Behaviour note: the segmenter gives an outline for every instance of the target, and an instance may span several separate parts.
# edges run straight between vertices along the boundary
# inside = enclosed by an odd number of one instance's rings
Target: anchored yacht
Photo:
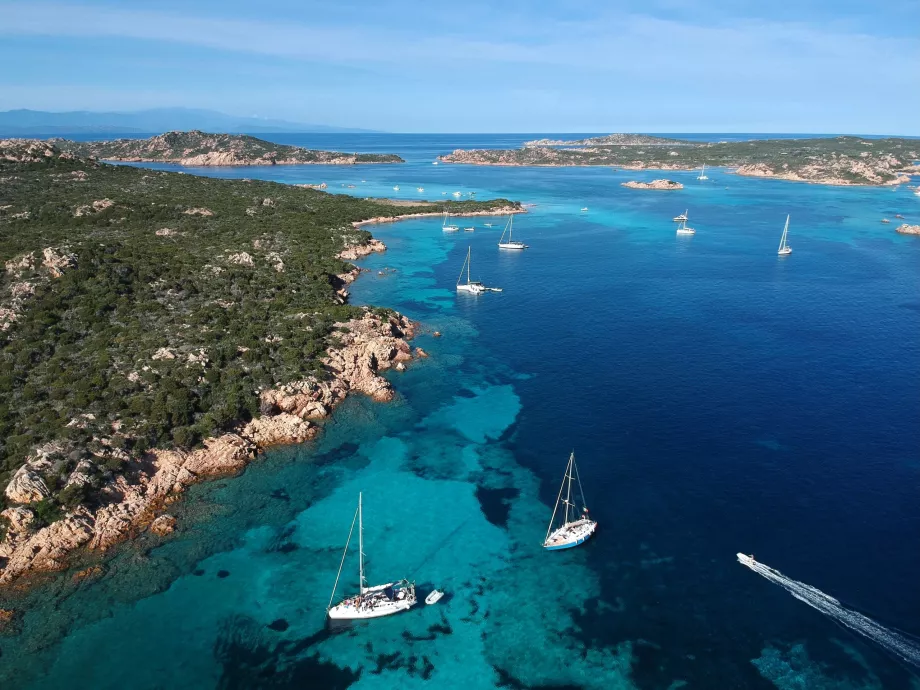
[[[363,523],[362,494],[359,492],[359,503],[351,528],[327,611],[328,618],[336,620],[365,619],[381,617],[405,611],[416,604],[415,584],[407,580],[403,580],[370,587],[366,586],[363,545]],[[345,599],[335,606],[332,605],[354,527],[355,521],[359,524],[359,593]]]

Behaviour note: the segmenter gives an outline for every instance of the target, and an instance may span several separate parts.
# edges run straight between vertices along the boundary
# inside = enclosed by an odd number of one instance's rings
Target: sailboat
[[[687,215],[685,212],[684,218],[679,224],[676,230],[676,235],[695,235],[695,229],[688,227],[686,223],[687,221]]]
[[[672,221],[677,222],[687,221],[688,219],[688,210],[684,210],[686,211],[684,213],[674,217]]]
[[[522,250],[529,247],[525,243],[518,241],[514,241],[512,237],[513,229],[513,220],[514,216],[510,214],[509,218],[499,242],[498,247],[502,249],[509,249]],[[505,242],[505,235],[508,234],[508,240]]]
[[[397,185],[393,187],[394,192],[395,191],[399,191],[400,189],[399,185]]]
[[[455,232],[459,231],[459,227],[449,222],[450,216],[449,212],[445,211],[443,220],[442,225],[442,230],[446,232]]]
[[[358,507],[353,520],[327,611],[328,618],[340,620],[375,618],[394,614],[407,610],[416,604],[415,584],[406,580],[368,587],[366,583],[364,564],[362,494],[359,493]],[[359,527],[359,593],[342,601],[334,606],[332,605],[355,524],[357,520]]]
[[[705,175],[705,165],[703,165],[699,175],[696,179],[703,181],[710,179]]]
[[[475,295],[479,295],[485,292],[501,292],[502,288],[492,288],[484,286],[481,281],[471,281],[470,277],[471,255],[471,247],[470,247],[459,276],[456,287],[457,292],[466,292]],[[464,270],[466,271],[466,282],[462,281]]]
[[[778,250],[778,256],[786,256],[792,253],[792,249],[788,245],[787,238],[789,223],[790,216],[788,214]]]
[[[584,495],[577,469],[573,450],[569,459],[543,546],[546,550],[559,550],[576,547],[592,537],[597,527],[597,522],[592,520],[588,516],[588,509],[584,505]],[[575,507],[573,492],[573,480],[577,481],[578,490],[581,496],[582,508],[580,515]],[[562,523],[558,528],[554,529],[558,513],[562,519]],[[560,513],[560,503],[564,506]]]

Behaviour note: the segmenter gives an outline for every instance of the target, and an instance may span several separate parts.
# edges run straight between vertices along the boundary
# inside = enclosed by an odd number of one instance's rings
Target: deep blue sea
[[[594,168],[497,168],[430,164],[437,155],[464,146],[515,146],[536,135],[277,135],[279,142],[342,150],[394,151],[409,162],[396,166],[186,169],[195,174],[329,184],[329,192],[437,200],[457,191],[483,199],[504,196],[533,206],[515,221],[515,237],[531,245],[524,253],[499,252],[496,245],[504,219],[459,219],[476,231],[444,235],[436,218],[369,227],[390,249],[363,262],[370,271],[352,285],[352,302],[391,306],[422,322],[425,332],[414,341],[432,355],[391,376],[399,399],[384,405],[353,396],[338,410],[317,442],[272,451],[237,478],[199,485],[175,508],[181,530],[168,541],[145,537],[117,552],[104,578],[80,584],[63,575],[32,594],[20,636],[0,638],[0,686],[23,688],[366,688],[805,689],[920,688],[920,673],[736,562],[741,550],[888,626],[920,637],[920,240],[895,234],[895,213],[920,221],[920,199],[909,188],[839,188],[739,177],[715,168],[704,183],[692,173],[668,172],[685,190],[662,192],[625,189],[619,183],[662,174]],[[323,617],[360,490],[364,492],[365,548],[370,582],[412,577],[423,595],[437,585],[449,594],[440,603],[337,631],[326,630]],[[540,548],[567,458],[573,448],[599,533],[582,548],[548,554]],[[455,294],[455,281],[470,246],[474,276],[505,291],[477,297]],[[687,209],[697,235],[677,238],[671,217]],[[350,551],[344,573],[346,590],[357,587],[357,564]],[[792,256],[775,254],[788,213]]]

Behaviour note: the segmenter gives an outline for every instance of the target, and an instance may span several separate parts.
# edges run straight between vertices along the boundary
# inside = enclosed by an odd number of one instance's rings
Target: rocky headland
[[[122,139],[111,141],[79,142],[60,139],[50,140],[57,148],[81,157],[124,162],[169,162],[191,167],[286,165],[353,165],[361,163],[402,163],[404,159],[394,154],[355,154],[307,149],[301,147],[277,144],[247,135],[205,133],[200,131],[170,132],[147,139]]]
[[[100,491],[108,500],[94,511],[81,506],[50,525],[32,530],[36,515],[30,506],[50,495],[44,477],[69,450],[66,444],[49,444],[41,448],[19,469],[5,489],[5,495],[14,505],[1,512],[9,525],[5,539],[0,544],[0,584],[7,584],[26,574],[66,569],[70,553],[81,547],[103,551],[155,524],[160,513],[190,485],[206,479],[239,473],[262,450],[273,445],[302,442],[314,438],[321,428],[314,422],[326,418],[350,392],[359,392],[379,401],[390,401],[394,395],[391,385],[380,373],[414,357],[407,340],[415,333],[415,324],[397,313],[385,318],[368,311],[362,317],[336,324],[342,331],[340,342],[328,349],[324,362],[329,374],[328,379],[307,378],[260,392],[260,415],[229,433],[206,439],[198,450],[152,450],[138,457],[127,457],[125,471]],[[67,480],[72,483],[82,481],[79,465]],[[176,521],[159,521],[158,532],[168,525],[171,533]]]
[[[896,232],[901,234],[914,235],[920,235],[920,225],[912,225],[904,223],[896,228]]]
[[[409,346],[416,325],[393,311],[349,305],[347,287],[360,273],[351,262],[387,248],[359,226],[401,216],[516,212],[521,207],[506,200],[429,203],[398,206],[258,180],[226,180],[108,164],[80,158],[46,141],[0,141],[0,425],[6,431],[0,438],[0,585],[28,586],[31,574],[57,571],[141,533],[168,535],[181,526],[166,510],[190,485],[209,478],[237,474],[267,446],[312,440],[340,402],[353,391],[384,402],[395,395],[383,373],[428,355]]]
[[[518,150],[457,150],[438,159],[445,163],[505,166],[608,166],[632,170],[693,170],[704,166],[723,168],[740,175],[831,185],[893,185],[909,182],[909,175],[918,173],[913,161],[920,156],[917,140],[900,138],[872,139],[845,137],[810,139],[783,139],[712,143],[665,139],[640,135],[615,134],[573,141],[541,140],[527,142]]]
[[[630,181],[620,184],[622,186],[633,189],[664,190],[678,190],[684,188],[683,184],[667,179],[658,179],[648,182]]]

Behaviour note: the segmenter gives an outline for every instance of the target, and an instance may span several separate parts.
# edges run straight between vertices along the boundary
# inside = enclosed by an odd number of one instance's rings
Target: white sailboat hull
[[[694,235],[696,231],[694,230],[696,229],[688,228],[681,228],[677,229],[676,234],[681,235]]]
[[[479,295],[486,291],[486,288],[480,285],[472,284],[460,284],[456,286],[457,292],[465,292],[471,294]]]
[[[504,249],[522,250],[528,248],[528,245],[522,242],[514,241],[509,242],[500,242],[498,245],[499,248]]]
[[[328,613],[329,619],[340,620],[369,619],[387,616],[406,611],[417,603],[414,587],[408,591],[401,591],[405,596],[401,599],[388,599],[381,593],[386,589],[392,587],[394,582],[365,589],[364,595],[354,596],[329,609]]]
[[[445,232],[455,232],[459,231],[459,227],[458,226],[450,225],[445,225],[447,226],[442,226],[442,230]]]
[[[778,250],[778,255],[781,256],[786,256],[792,253],[792,249],[788,247],[784,247],[784,248]]]
[[[597,522],[584,518],[576,521],[564,524],[548,536],[544,542],[543,547],[548,550],[560,550],[574,547],[579,545],[590,539],[593,535],[597,527]]]

